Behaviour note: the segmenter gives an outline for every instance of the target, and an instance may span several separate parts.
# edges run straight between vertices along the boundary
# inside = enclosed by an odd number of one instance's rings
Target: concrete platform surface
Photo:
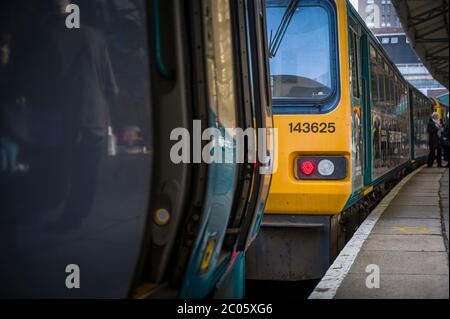
[[[411,298],[416,299],[449,299],[449,260],[448,241],[449,229],[448,180],[449,174],[448,169],[436,168],[423,168],[406,178],[404,184],[395,188],[377,208],[368,218],[369,222],[373,214],[379,214],[371,220],[376,220],[366,235],[357,234],[339,256],[311,295],[311,299],[331,298],[342,299],[370,299],[374,298],[387,299]],[[349,258],[354,247],[360,247],[353,257]],[[358,240],[362,241],[359,245]]]

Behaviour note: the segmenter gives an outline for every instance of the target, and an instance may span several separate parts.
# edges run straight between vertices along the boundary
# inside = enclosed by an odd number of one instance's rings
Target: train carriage
[[[431,112],[429,101],[416,91],[411,102],[408,84],[348,1],[308,0],[267,0],[267,32],[269,36],[270,67],[275,127],[279,130],[278,169],[274,175],[260,235],[247,256],[247,279],[291,281],[321,278],[335,257],[373,207],[395,182],[424,160],[424,128]]]

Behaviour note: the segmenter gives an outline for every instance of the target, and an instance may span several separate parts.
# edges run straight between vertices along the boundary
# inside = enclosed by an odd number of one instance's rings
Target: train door
[[[368,54],[368,40],[366,34],[362,33],[360,40],[360,52],[361,60],[360,58],[361,72],[361,92],[363,108],[364,112],[363,113],[363,142],[364,146],[363,163],[364,170],[363,173],[364,178],[363,179],[365,188],[370,182],[371,171],[371,167],[370,142],[370,130],[371,124],[369,107],[370,95],[370,78],[368,74],[369,62],[367,58]]]
[[[180,246],[186,242],[195,240],[197,234],[196,223],[190,225],[191,229],[187,234],[183,232],[185,226],[192,218],[200,219],[208,171],[207,164],[197,160],[198,154],[192,154],[193,143],[199,143],[196,150],[205,144],[198,140],[196,134],[206,127],[208,114],[205,99],[207,90],[203,82],[204,70],[203,61],[194,60],[195,53],[191,45],[193,31],[191,23],[186,18],[190,9],[187,4],[176,1],[167,1],[153,0],[148,2],[150,15],[149,31],[151,50],[150,68],[152,81],[152,101],[155,105],[153,122],[155,134],[154,167],[154,174],[151,182],[152,190],[149,194],[148,217],[146,224],[146,235],[140,246],[140,255],[129,296],[136,298],[158,297],[163,298],[175,298],[179,295],[180,283],[184,275],[185,265],[179,266],[187,257],[188,252],[181,251]],[[176,144],[183,144],[183,149],[176,149]],[[195,21],[200,19],[200,15],[191,18]]]
[[[234,129],[250,129],[250,134],[256,138],[253,144],[245,143],[244,153],[257,155],[259,148],[272,155],[273,136],[261,136],[257,129],[271,128],[271,108],[266,97],[267,89],[267,75],[265,71],[265,34],[259,28],[260,6],[252,1],[203,0],[193,2],[193,8],[203,15],[203,43],[200,41],[195,44],[205,49],[205,56],[209,72],[206,77],[208,85],[214,85],[217,91],[211,90],[207,99],[210,107],[216,105],[216,109],[210,109],[210,126],[215,126],[224,132],[225,141],[224,148],[234,148],[241,147],[236,138],[228,138]],[[214,297],[243,297],[244,277],[244,252],[256,235],[267,195],[270,179],[270,171],[273,161],[259,162],[244,155],[244,163],[237,162],[237,156],[232,163],[211,163],[208,167],[208,185],[202,209],[203,214],[199,223],[199,235],[193,244],[183,283],[181,289],[181,296],[201,297],[211,292]]]
[[[259,139],[257,145],[256,153],[263,156],[256,163],[254,173],[255,182],[250,197],[249,212],[255,212],[244,222],[243,234],[240,238],[238,249],[246,251],[256,238],[264,212],[265,205],[269,192],[272,173],[276,170],[277,162],[276,156],[277,152],[276,147],[277,133],[273,126],[270,85],[268,43],[266,31],[266,23],[265,0],[256,1],[248,0],[245,1],[246,11],[246,19],[242,22],[247,24],[248,28],[246,33],[248,40],[248,49],[249,63],[251,72],[249,92],[251,92],[252,100],[253,122],[257,129],[261,128],[265,130],[262,135],[258,135]]]
[[[214,128],[222,134],[215,141],[223,152],[234,148],[236,141],[227,137],[235,127],[249,127],[256,136],[256,127],[271,127],[270,99],[260,96],[267,88],[264,58],[265,39],[261,31],[250,40],[249,21],[255,21],[260,6],[242,0],[237,7],[228,0],[166,1],[137,1],[115,0],[107,5],[102,1],[72,0],[82,13],[80,29],[68,27],[63,1],[20,0],[1,3],[0,39],[11,52],[11,59],[2,59],[0,103],[3,121],[1,125],[0,225],[1,243],[0,295],[8,297],[107,298],[138,297],[204,297],[214,291],[219,280],[225,288],[236,285],[221,296],[243,296],[243,253],[256,234],[267,194],[270,175],[259,175],[260,169],[270,167],[274,162],[208,163],[198,158],[208,143],[201,138],[204,129]],[[177,137],[177,132],[199,146],[182,161],[174,160],[170,136]],[[254,147],[270,151],[274,141],[270,135],[266,140],[257,138]]]
[[[2,167],[0,174],[0,296],[26,298],[120,298],[128,296],[149,219],[147,212],[154,174],[155,140],[154,112],[158,107],[154,104],[150,61],[153,56],[148,36],[149,10],[146,0],[128,1],[120,0],[109,1],[85,0],[63,1],[22,0],[18,1],[2,1],[0,5],[0,34],[2,45],[8,52],[7,59],[1,59],[0,78],[1,143],[0,148]]]
[[[259,54],[260,48],[249,44],[246,34],[249,28],[247,15],[253,14],[243,1],[235,2],[227,0],[198,0],[187,2],[153,0],[153,29],[156,57],[153,74],[158,81],[154,81],[153,86],[158,102],[162,107],[155,111],[156,125],[161,133],[156,137],[155,148],[156,163],[150,207],[151,221],[149,235],[143,246],[140,265],[135,280],[134,297],[165,298],[169,297],[198,298],[213,296],[230,298],[243,296],[243,257],[246,246],[240,244],[256,227],[255,216],[266,201],[269,175],[259,178],[257,170],[261,164],[255,165],[244,156],[245,161],[241,164],[234,156],[239,144],[233,133],[238,128],[249,128],[257,140],[253,146],[245,144],[243,152],[247,154],[269,144],[257,137],[256,128],[270,126],[270,107],[267,103],[255,104],[251,89],[250,81],[255,81],[259,64],[251,59],[249,52]],[[187,156],[191,163],[184,163],[181,158],[174,163],[168,154],[177,155],[167,137],[183,138],[184,134],[190,135],[187,148],[191,153]],[[255,94],[259,94],[259,85],[255,83]],[[174,134],[174,129],[181,129],[180,135]],[[183,149],[183,139],[176,143]]]
[[[410,143],[410,151],[409,156],[411,161],[414,162],[415,156],[416,139],[417,129],[415,123],[415,111],[416,107],[415,102],[417,99],[416,94],[413,90],[409,84],[407,88],[408,92],[408,101],[410,117],[409,121],[410,131],[409,137],[411,142]]]
[[[246,30],[240,34],[241,50],[241,57],[245,57],[243,64],[244,78],[250,79],[243,85],[246,104],[251,104],[251,112],[247,128],[253,126],[264,131],[258,131],[258,139],[254,152],[261,156],[255,163],[247,163],[247,174],[245,184],[248,194],[248,201],[244,202],[240,199],[239,204],[245,212],[244,218],[242,219],[238,228],[232,228],[227,231],[228,243],[233,243],[233,239],[237,238],[235,257],[231,262],[236,266],[221,280],[216,297],[222,298],[228,296],[244,296],[245,264],[245,253],[256,238],[264,212],[266,200],[268,196],[272,173],[276,167],[276,133],[273,129],[270,88],[269,84],[267,38],[265,28],[265,10],[264,1],[246,0],[248,1],[237,1],[233,11],[244,13],[239,15],[238,23],[240,30]],[[237,290],[236,283],[237,277],[241,281]],[[234,293],[229,293],[230,289],[235,289]],[[239,225],[235,220],[232,225]]]

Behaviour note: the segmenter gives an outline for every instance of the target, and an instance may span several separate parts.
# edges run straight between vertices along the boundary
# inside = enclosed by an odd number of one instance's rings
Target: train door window
[[[350,55],[350,74],[351,78],[350,78],[352,89],[353,96],[356,98],[360,98],[360,92],[359,83],[360,79],[359,70],[359,62],[358,47],[357,47],[359,42],[357,32],[352,28],[350,28]]]
[[[239,98],[237,90],[236,65],[234,49],[235,45],[235,34],[233,30],[234,25],[229,0],[202,0],[205,30],[204,34],[206,54],[206,60],[208,87],[208,100],[210,116],[214,121],[209,124],[223,132],[222,152],[226,162],[222,164],[212,164],[209,170],[210,174],[209,181],[212,187],[208,190],[208,206],[215,208],[215,222],[221,225],[218,227],[230,226],[230,221],[238,220],[237,210],[233,210],[233,204],[236,197],[241,195],[236,193],[239,167],[234,157],[234,153],[236,149],[236,141],[233,135],[233,131],[237,126],[241,126],[237,108]],[[228,255],[232,247],[224,244],[219,252],[217,267]],[[225,202],[223,198],[229,198]]]
[[[382,150],[382,141],[383,137],[382,135],[383,125],[382,118],[383,116],[381,112],[380,106],[382,102],[382,92],[384,92],[384,87],[382,79],[382,69],[380,66],[380,61],[381,57],[374,46],[370,44],[371,73],[371,90],[372,94],[371,115],[372,123],[371,127],[372,129],[371,133],[372,139],[372,168],[373,176],[378,176],[381,168]]]
[[[233,59],[233,38],[231,34],[231,30],[229,4],[228,0],[205,0],[204,5],[207,30],[208,34],[204,36],[207,40],[206,53],[209,89],[209,105],[211,113],[215,118],[218,125],[227,130],[235,128],[237,123],[236,99],[235,88],[235,71]],[[224,133],[232,133],[228,131]]]
[[[72,29],[67,26],[66,1],[21,0],[23,1],[0,1],[0,37],[8,38],[10,51],[7,68],[0,67],[0,110],[2,114],[0,151],[9,154],[7,165],[0,165],[0,233],[6,240],[7,251],[0,258],[0,297],[7,286],[24,297],[48,296],[69,297],[118,298],[127,296],[129,284],[132,280],[139,254],[147,218],[148,196],[150,192],[152,153],[152,141],[147,4],[145,0],[118,0],[110,1],[94,0],[73,0],[80,10],[80,28]],[[64,284],[64,270],[68,264],[77,264],[83,274],[82,289],[67,290]],[[32,282],[16,280],[18,273],[25,278],[33,278]],[[4,91],[3,83],[8,84],[8,90]]]

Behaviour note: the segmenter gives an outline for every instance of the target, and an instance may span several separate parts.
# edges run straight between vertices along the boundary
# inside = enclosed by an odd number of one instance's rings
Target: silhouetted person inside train
[[[49,196],[60,197],[64,202],[63,215],[58,225],[60,229],[77,227],[90,212],[96,192],[98,167],[101,159],[107,152],[107,142],[108,128],[111,124],[110,115],[111,108],[118,91],[106,43],[101,34],[92,28],[81,24],[81,28],[69,29],[66,25],[66,8],[70,1],[66,0],[40,0],[38,5],[40,22],[21,47],[21,54],[19,58],[21,68],[20,77],[24,83],[23,94],[33,122],[43,124],[33,126],[33,139],[28,142],[36,155],[36,164],[42,172],[40,178],[48,180],[53,191]]]
[[[440,122],[440,117],[438,113],[434,112],[431,117],[428,123],[427,127],[427,131],[429,138],[429,146],[428,167],[432,167],[435,160],[437,161],[438,167],[442,167],[442,154],[440,144],[440,139],[442,135],[443,129]]]

